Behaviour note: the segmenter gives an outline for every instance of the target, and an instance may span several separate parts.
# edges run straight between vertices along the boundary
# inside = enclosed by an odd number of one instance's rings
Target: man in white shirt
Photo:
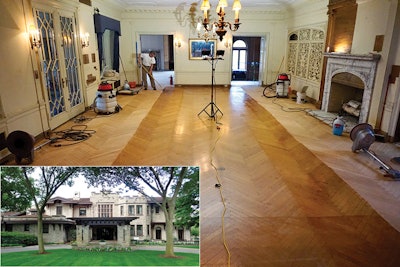
[[[151,51],[151,52],[138,55],[141,60],[142,68],[142,79],[144,87],[144,88],[146,91],[148,86],[147,79],[147,73],[149,77],[151,85],[154,90],[156,90],[156,88],[154,78],[152,74],[152,70],[155,63],[156,64],[155,56],[155,52]]]

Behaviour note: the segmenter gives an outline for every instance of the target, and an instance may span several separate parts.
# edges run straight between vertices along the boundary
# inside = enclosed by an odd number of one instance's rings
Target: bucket
[[[341,136],[343,132],[344,128],[344,121],[343,123],[342,117],[338,116],[340,117],[337,117],[334,121],[332,126],[333,130],[333,134],[336,135]]]
[[[297,96],[296,103],[299,104],[304,104],[306,101],[306,93],[301,92],[297,92]]]

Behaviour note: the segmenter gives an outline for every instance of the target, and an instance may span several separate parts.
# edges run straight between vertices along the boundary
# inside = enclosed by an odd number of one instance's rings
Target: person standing
[[[147,75],[149,76],[151,85],[154,90],[156,90],[156,88],[154,78],[152,73],[153,67],[156,63],[155,56],[155,52],[153,51],[148,52],[150,53],[140,54],[139,56],[141,60],[142,70],[142,77],[144,88],[146,91],[148,86],[147,79]]]

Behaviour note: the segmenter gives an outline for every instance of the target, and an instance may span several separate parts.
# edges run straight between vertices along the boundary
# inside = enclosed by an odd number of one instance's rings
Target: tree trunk
[[[175,208],[175,200],[173,199],[168,199],[164,202],[166,202],[164,205],[164,210],[166,221],[166,245],[165,256],[168,257],[175,257],[174,250],[174,228]]]
[[[166,245],[165,256],[168,257],[175,257],[174,250],[174,235],[173,237],[174,232],[173,217],[171,218],[170,214],[168,214],[168,218],[166,221]],[[168,213],[170,213],[170,209],[169,208]]]
[[[41,211],[39,209],[38,212],[37,228],[38,248],[38,253],[40,254],[44,254],[45,252],[43,237],[43,215]]]

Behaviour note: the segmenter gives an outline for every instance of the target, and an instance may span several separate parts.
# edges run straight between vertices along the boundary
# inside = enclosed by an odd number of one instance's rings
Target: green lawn
[[[39,255],[36,251],[14,252],[1,254],[1,266],[199,266],[199,254],[183,253],[175,253],[178,258],[163,258],[163,251],[151,251],[139,250],[127,252],[103,252],[83,251],[67,249],[59,249],[57,250],[48,250],[46,254]]]

